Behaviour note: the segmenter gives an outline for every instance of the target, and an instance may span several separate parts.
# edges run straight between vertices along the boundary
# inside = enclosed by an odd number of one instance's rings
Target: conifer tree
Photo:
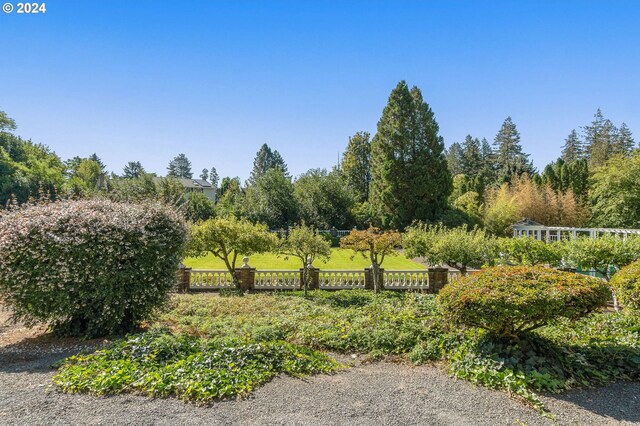
[[[584,157],[584,148],[582,142],[581,142],[575,129],[574,128],[566,139],[562,151],[561,157],[566,163],[570,163]]]
[[[247,182],[247,186],[255,185],[258,179],[271,169],[276,167],[280,168],[285,176],[289,177],[287,167],[280,153],[276,150],[272,150],[267,144],[263,144],[256,154],[250,176]]]
[[[622,123],[618,131],[615,139],[612,146],[612,155],[623,155],[628,156],[635,147],[635,142],[633,138],[632,134],[626,123]]]
[[[429,221],[434,219],[446,208],[448,195],[452,192],[452,180],[444,153],[444,145],[442,137],[438,135],[438,125],[435,120],[433,111],[424,100],[419,89],[415,86],[410,90],[405,82],[401,81],[392,91],[377,127],[377,132],[372,142],[372,181],[370,195],[370,202],[377,220],[386,228],[404,228],[415,220]]]
[[[477,176],[482,174],[483,165],[483,161],[480,142],[477,138],[473,138],[471,135],[467,135],[462,146],[463,151],[462,164],[462,173],[468,177],[473,179]]]
[[[172,160],[170,162],[167,168],[167,177],[191,179],[193,176],[191,169],[191,163],[185,154],[181,153]]]
[[[520,141],[520,135],[510,116],[506,118],[494,140],[494,147],[496,165],[499,177],[504,181],[509,181],[513,175],[519,176],[525,173],[532,176],[534,170],[532,165],[528,158],[530,156],[524,153]]]
[[[205,168],[204,168],[199,176],[201,180],[207,180],[209,175],[209,170]]]
[[[354,191],[358,202],[363,202],[367,200],[369,195],[369,188],[371,180],[371,168],[370,164],[371,154],[371,149],[370,134],[367,132],[357,132],[354,136],[350,137],[347,148],[343,155],[341,166],[342,174],[350,188]]]
[[[218,185],[219,177],[219,176],[215,167],[212,166],[210,171],[209,174],[209,181],[214,189],[216,189]]]
[[[454,142],[449,148],[446,152],[446,156],[448,168],[450,172],[453,176],[463,173],[464,151],[462,147],[458,142]]]
[[[129,161],[123,169],[123,178],[138,178],[143,175],[145,171],[142,165],[139,161]]]
[[[587,126],[583,127],[583,131],[585,144],[585,148],[589,161],[589,165],[591,168],[599,166],[605,163],[611,156],[613,148],[613,144],[617,136],[617,129],[609,119],[605,119],[600,109],[598,109],[591,124]]]

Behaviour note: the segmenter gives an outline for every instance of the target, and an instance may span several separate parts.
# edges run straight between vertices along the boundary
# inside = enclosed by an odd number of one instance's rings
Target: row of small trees
[[[404,255],[410,258],[421,257],[430,265],[447,264],[466,274],[468,269],[499,264],[510,265],[547,265],[555,267],[572,267],[596,271],[608,281],[614,271],[627,265],[640,257],[640,238],[634,237],[623,239],[608,235],[595,239],[584,237],[554,242],[545,242],[526,237],[512,238],[501,238],[492,236],[482,229],[462,227],[449,229],[442,226],[418,224],[408,228],[404,234],[394,231],[383,231],[374,227],[364,230],[354,230],[340,241],[340,246],[368,258],[372,266],[374,290],[379,291],[383,285],[378,281],[380,268],[386,257],[398,254],[398,249],[404,249]],[[235,284],[239,285],[235,270],[239,256],[273,251],[284,257],[292,256],[300,260],[301,267],[305,268],[317,258],[327,259],[330,255],[330,242],[311,227],[301,224],[290,229],[287,236],[280,239],[263,225],[231,217],[217,218],[195,224],[192,229],[191,256],[202,256],[210,253],[223,260],[232,277]]]
[[[308,270],[316,259],[328,259],[331,254],[331,242],[317,230],[305,224],[294,225],[283,238],[279,238],[273,233],[268,231],[265,224],[254,224],[246,219],[231,216],[214,218],[200,222],[192,227],[190,248],[189,253],[193,256],[203,256],[210,254],[222,260],[230,274],[236,289],[240,287],[236,269],[238,257],[273,251],[284,257],[293,257],[298,259],[304,271],[303,278],[303,286],[306,294],[309,281]],[[341,247],[350,249],[369,258],[374,272],[373,277],[374,288],[378,292],[382,287],[379,278],[380,266],[387,255],[396,255],[396,249],[401,246],[401,235],[394,231],[383,231],[372,227],[367,230],[355,230],[340,241]]]

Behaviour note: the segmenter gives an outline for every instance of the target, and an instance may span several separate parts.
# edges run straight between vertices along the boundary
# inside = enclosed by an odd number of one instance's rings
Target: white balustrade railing
[[[254,285],[255,289],[299,289],[301,285],[301,274],[299,270],[260,270],[255,272],[255,278]]]
[[[390,289],[427,289],[429,284],[429,278],[427,270],[385,270],[383,273],[383,283],[385,288]]]
[[[341,289],[360,288],[364,288],[365,284],[365,272],[362,270],[321,270],[319,273],[319,289]]]
[[[460,271],[456,270],[449,270],[448,273],[448,282],[452,282],[457,280],[462,276]]]
[[[231,274],[226,270],[205,270],[191,269],[191,278],[190,287],[194,289],[216,289],[233,287],[233,280]]]

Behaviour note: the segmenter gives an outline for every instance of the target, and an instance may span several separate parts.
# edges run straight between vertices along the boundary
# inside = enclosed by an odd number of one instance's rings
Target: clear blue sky
[[[563,140],[572,129],[588,123],[598,107],[617,125],[625,121],[640,140],[640,2],[626,1],[399,2],[293,1],[289,2],[139,1],[49,1],[45,15],[0,14],[0,107],[17,121],[19,135],[48,145],[63,158],[97,152],[111,171],[120,172],[128,160],[140,160],[148,171],[164,174],[168,161],[182,151],[191,159],[195,173],[214,164],[220,174],[247,178],[255,152],[263,142],[280,151],[294,174],[335,164],[350,135],[360,130],[374,131],[391,89],[402,79],[419,87],[434,111],[447,146],[468,134],[492,140],[503,120],[510,114],[519,128],[524,148],[539,169],[558,156]]]

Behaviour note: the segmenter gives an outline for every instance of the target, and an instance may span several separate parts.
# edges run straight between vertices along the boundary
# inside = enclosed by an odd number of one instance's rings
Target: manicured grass
[[[370,266],[370,261],[359,254],[354,255],[352,250],[333,248],[331,257],[327,263],[319,260],[314,262],[314,266],[323,269],[361,269]],[[299,259],[291,257],[287,259],[272,253],[251,255],[249,262],[250,266],[260,269],[297,269],[302,266]],[[406,258],[400,253],[396,256],[390,256],[386,257],[382,266],[388,270],[413,270],[426,269],[425,265],[414,262]],[[223,261],[209,254],[205,257],[197,258],[188,258],[184,260],[184,264],[188,267],[196,269],[226,269]],[[238,259],[237,267],[242,265],[241,259]]]

